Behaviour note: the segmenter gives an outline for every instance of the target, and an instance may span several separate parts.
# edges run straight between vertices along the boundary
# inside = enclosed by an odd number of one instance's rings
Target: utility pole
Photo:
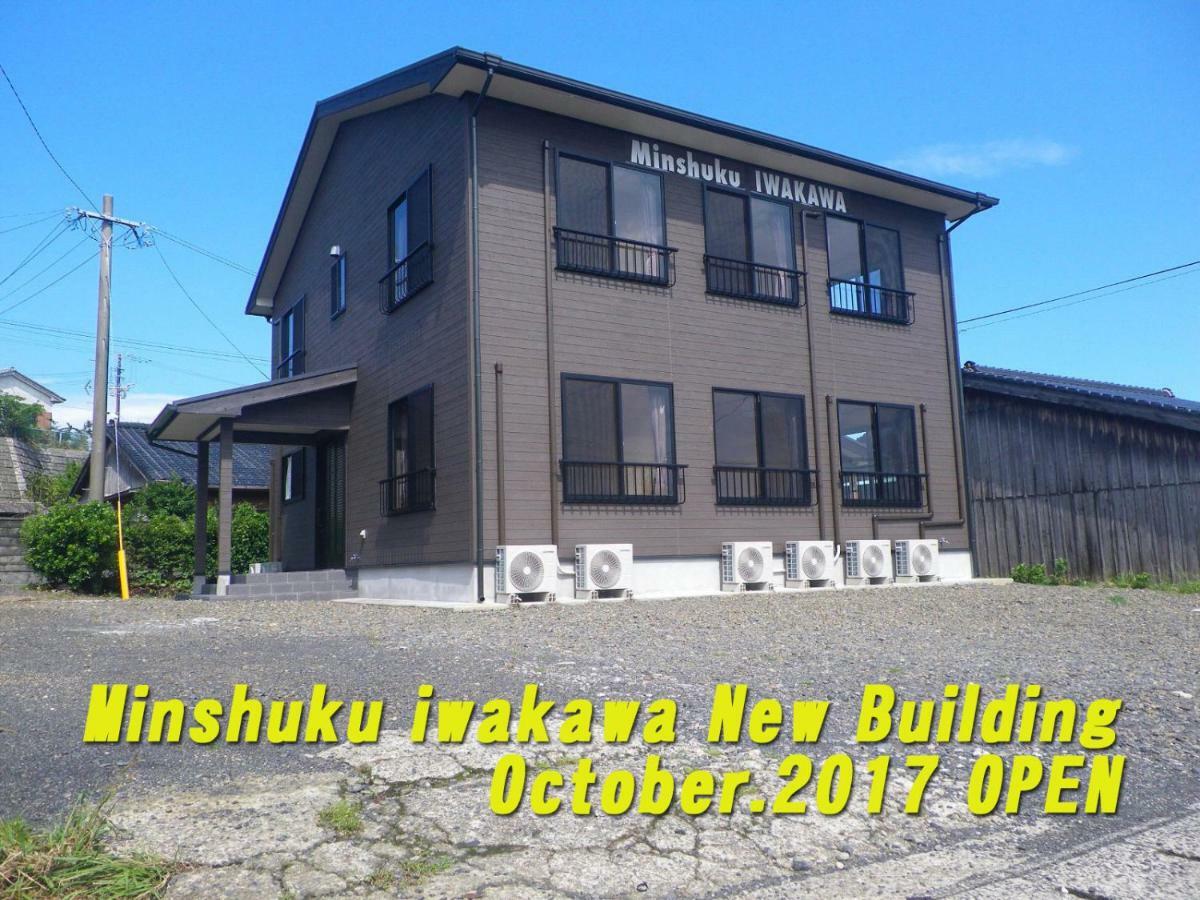
[[[111,264],[113,224],[128,228],[140,246],[145,246],[145,233],[148,229],[146,224],[113,217],[113,195],[104,194],[101,212],[74,209],[75,220],[92,219],[100,221],[100,261],[94,379],[93,385],[92,445],[89,463],[89,483],[88,500],[101,502],[104,498],[104,480],[105,468],[110,322]]]
[[[100,264],[93,392],[92,444],[89,468],[89,501],[104,501],[104,494],[108,377],[112,231],[113,196],[106,193],[103,197],[100,238]]]

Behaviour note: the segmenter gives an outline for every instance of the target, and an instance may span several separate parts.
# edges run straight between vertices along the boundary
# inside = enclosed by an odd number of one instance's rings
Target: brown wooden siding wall
[[[665,172],[668,244],[677,248],[675,287],[656,287],[555,271],[552,280],[555,329],[551,402],[547,402],[543,145],[614,161],[628,160],[629,138],[622,133],[490,100],[480,113],[481,269],[484,392],[485,540],[489,553],[497,534],[495,362],[504,364],[506,541],[545,543],[551,539],[550,471],[559,461],[550,455],[551,428],[560,446],[558,376],[563,372],[667,381],[674,384],[677,462],[688,465],[686,505],[665,508],[561,505],[560,555],[567,558],[576,542],[631,541],[641,556],[712,556],[725,539],[816,539],[819,530],[815,508],[772,510],[715,506],[712,388],[727,387],[803,394],[806,401],[810,466],[819,469],[825,536],[832,538],[832,476],[829,465],[825,397],[926,405],[932,507],[939,521],[958,519],[961,484],[955,465],[954,389],[947,365],[947,329],[938,240],[943,225],[939,215],[846,191],[849,215],[900,229],[907,290],[916,292],[916,322],[910,327],[839,317],[829,313],[824,218],[793,207],[798,244],[802,225],[807,238],[807,298],[811,306],[816,384],[810,384],[805,310],[707,295],[703,271],[704,237],[701,183]],[[841,539],[870,537],[873,514],[923,513],[919,510],[843,510]],[[958,526],[931,530],[929,535],[948,539],[948,549],[967,549],[966,529]],[[917,536],[916,522],[879,524],[881,537]],[[797,246],[797,265],[803,267],[804,252]]]
[[[968,389],[966,397],[967,444],[980,571],[988,576],[1006,576],[1019,563],[1042,563],[1050,569],[1058,558],[1066,559],[1072,577],[1096,579],[1143,571],[1163,580],[1200,577],[1200,434],[1144,421]]]
[[[467,195],[466,110],[462,101],[433,97],[345,122],[340,128],[277,293],[275,315],[279,315],[301,296],[305,296],[306,371],[353,364],[359,368],[347,449],[346,554],[362,565],[465,561],[472,557],[469,439]],[[432,381],[435,387],[436,511],[384,518],[379,511],[378,482],[387,476],[387,407],[390,402]],[[389,266],[387,211],[410,182],[432,162],[434,283],[386,317],[380,312],[377,283]],[[309,490],[303,503],[282,507],[283,556],[288,569],[312,566],[315,453],[308,451]],[[347,260],[347,311],[332,321],[329,316],[330,246],[341,245]],[[360,542],[359,531],[366,528],[367,539]]]

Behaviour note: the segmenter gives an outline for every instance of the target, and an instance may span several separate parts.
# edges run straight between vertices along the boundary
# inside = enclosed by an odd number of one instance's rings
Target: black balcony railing
[[[563,500],[569,503],[608,503],[673,505],[683,503],[685,499],[684,465],[569,461],[563,460],[561,464]]]
[[[849,507],[920,507],[923,503],[923,482],[927,476],[916,473],[857,472],[842,471],[840,475],[842,488],[842,505]]]
[[[717,505],[766,506],[809,506],[812,501],[812,483],[816,470],[760,467],[714,466]]]
[[[835,279],[829,279],[831,312],[863,317],[901,324],[910,325],[914,319],[914,293],[885,288],[860,282]]]
[[[305,350],[297,350],[285,358],[277,365],[275,370],[277,378],[285,378],[303,374],[305,370]]]
[[[755,263],[746,261],[706,255],[704,259],[706,275],[707,291],[714,294],[792,306],[800,306],[800,280],[804,275],[802,271]]]
[[[674,283],[674,248],[638,241],[560,228],[554,228],[557,268],[564,270],[659,285],[670,285]]]
[[[391,268],[379,281],[380,304],[382,312],[387,313],[391,312],[433,281],[432,244],[424,242]]]
[[[435,468],[417,470],[379,482],[381,515],[388,516],[434,509],[435,505]]]

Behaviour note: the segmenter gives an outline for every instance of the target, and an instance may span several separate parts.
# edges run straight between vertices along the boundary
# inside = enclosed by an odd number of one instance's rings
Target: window
[[[301,374],[305,371],[304,362],[304,304],[303,299],[292,306],[280,319],[278,324],[279,334],[279,363],[276,368],[277,377],[284,378]]]
[[[389,406],[388,429],[388,478],[381,482],[381,507],[385,515],[413,512],[434,508],[433,413],[433,387],[428,386],[394,402]]]
[[[670,281],[670,256],[673,251],[665,246],[666,234],[662,174],[623,165],[598,162],[563,154],[558,157],[556,250],[558,268],[637,281],[665,284]]]
[[[581,376],[563,376],[562,384],[563,446],[562,475],[565,502],[682,503],[682,467],[675,464],[673,397],[670,384],[611,380]]]
[[[432,282],[432,266],[431,169],[427,168],[410,185],[388,210],[389,250],[388,271],[380,281],[382,309],[387,313],[393,310]]]
[[[718,505],[743,505],[804,506],[811,502],[811,471],[807,467],[807,457],[804,400],[799,396],[714,389],[713,394],[714,433],[716,456],[715,474]]]
[[[281,490],[283,503],[291,503],[303,500],[305,493],[305,455],[304,450],[300,449],[287,454],[282,457],[282,473]]]
[[[836,216],[826,216],[831,310],[835,312],[864,316],[907,324],[912,322],[912,294],[904,291],[904,284],[899,231]]]
[[[791,305],[799,304],[799,273],[795,267],[795,246],[791,205],[732,191],[705,188],[706,281],[710,293]]]
[[[842,500],[846,506],[920,506],[922,502],[922,481],[924,477],[919,471],[914,408],[906,406],[839,401],[838,410],[841,462]]]
[[[346,257],[340,253],[331,267],[330,274],[330,317],[335,318],[346,310]]]

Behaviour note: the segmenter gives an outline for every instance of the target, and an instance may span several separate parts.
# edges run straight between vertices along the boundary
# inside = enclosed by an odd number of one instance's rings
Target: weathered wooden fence
[[[1044,563],[1049,570],[1057,558],[1066,558],[1071,576],[1096,579],[1144,571],[1159,579],[1175,580],[1200,577],[1200,432],[1082,409],[968,390],[966,404],[967,445],[980,574],[1006,577],[1018,563]]]

